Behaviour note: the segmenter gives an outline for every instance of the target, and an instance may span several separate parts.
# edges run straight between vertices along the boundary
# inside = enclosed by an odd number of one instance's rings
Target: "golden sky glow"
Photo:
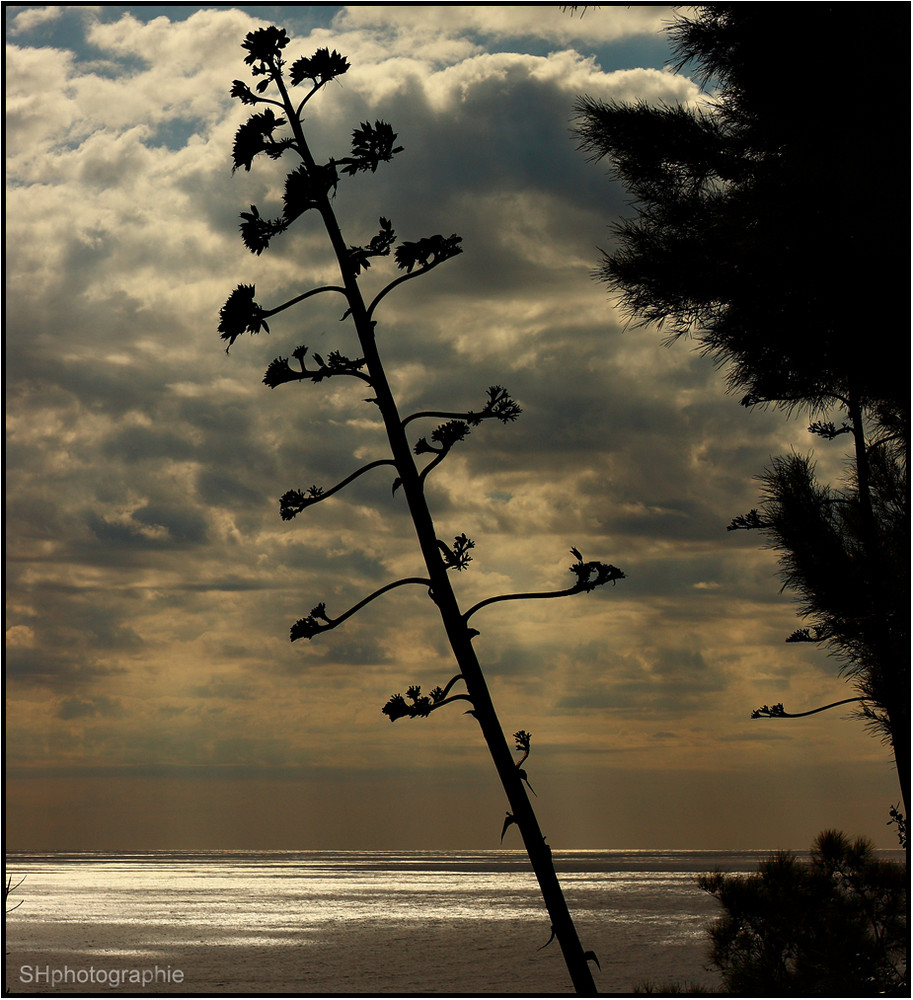
[[[347,56],[353,69],[313,101],[307,125],[318,156],[343,155],[359,121],[390,120],[405,151],[376,173],[341,181],[335,205],[348,243],[366,242],[385,215],[403,240],[459,232],[465,253],[387,296],[379,312],[378,341],[402,410],[480,408],[488,385],[504,384],[525,410],[516,424],[480,426],[429,479],[430,504],[442,539],[464,532],[476,541],[471,567],[456,582],[465,607],[489,595],[570,587],[571,545],[626,572],[619,585],[567,600],[494,605],[475,616],[476,646],[506,732],[531,731],[530,775],[543,828],[555,847],[804,848],[828,826],[895,847],[886,812],[899,797],[888,751],[839,711],[793,722],[749,720],[751,708],[780,701],[796,712],[852,694],[823,652],[782,642],[798,624],[789,595],[780,595],[774,555],[725,525],[757,503],[754,478],[777,453],[815,450],[821,472],[840,470],[840,447],[809,436],[803,422],[740,408],[708,361],[652,329],[629,329],[591,273],[627,195],[576,150],[569,119],[577,96],[695,102],[701,94],[689,77],[666,70],[660,28],[670,8],[609,6],[575,19],[553,7],[184,7],[153,18],[143,8],[7,6],[7,812],[10,849],[497,847],[504,801],[475,723],[457,707],[392,725],[380,712],[392,692],[444,684],[454,672],[438,619],[422,587],[394,590],[334,632],[290,645],[287,629],[319,601],[338,614],[378,587],[422,570],[404,504],[382,469],[290,522],[279,520],[277,498],[288,489],[332,485],[365,462],[386,457],[381,427],[357,384],[262,386],[265,366],[303,342],[323,352],[354,344],[337,303],[322,295],[270,321],[271,333],[237,340],[227,356],[216,331],[220,307],[237,283],[253,284],[266,307],[335,277],[326,242],[308,218],[257,258],[237,238],[238,214],[252,204],[275,216],[287,166],[266,162],[231,175],[231,140],[246,110],[228,97],[232,79],[247,79],[241,43],[247,32],[271,22],[288,28],[294,57],[328,45]],[[379,260],[364,279],[369,296],[395,273]]]

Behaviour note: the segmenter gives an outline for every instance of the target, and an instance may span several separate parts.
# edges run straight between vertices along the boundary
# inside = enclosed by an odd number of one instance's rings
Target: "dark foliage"
[[[233,147],[233,171],[243,166],[248,172],[251,168],[253,159],[261,153],[265,152],[272,158],[277,158],[290,146],[290,140],[273,141],[272,135],[275,130],[286,125],[285,119],[278,118],[270,108],[255,114],[237,129]]]
[[[393,695],[384,706],[382,711],[388,716],[391,722],[396,721],[400,718],[423,718],[429,716],[434,705],[432,697],[421,695],[421,687],[413,686],[407,689],[408,702],[399,694]]]
[[[262,75],[274,67],[281,51],[288,45],[289,39],[285,29],[269,26],[250,33],[245,36],[242,46],[248,53],[244,59],[245,64],[252,66],[252,75]]]
[[[810,626],[792,632],[787,642],[826,642],[865,701],[859,710],[867,722],[901,757],[909,741],[909,528],[906,465],[886,454],[884,448],[873,448],[868,455],[870,508],[876,534],[874,554],[866,533],[867,513],[855,481],[839,491],[823,485],[815,478],[813,462],[796,454],[776,459],[762,477],[763,491],[760,510],[747,515],[743,526],[760,528],[780,555],[780,572],[785,587],[799,596],[799,610]]]
[[[349,68],[348,60],[335,50],[331,52],[326,48],[321,48],[316,51],[312,57],[300,57],[290,66],[289,75],[291,83],[296,86],[300,84],[306,79],[310,79],[315,86],[320,86],[347,72]]]
[[[577,562],[568,568],[577,576],[577,582],[574,589],[580,592],[588,592],[611,581],[614,585],[617,580],[625,578],[625,574],[615,566],[595,561],[585,562],[577,549],[571,549],[572,553],[576,556]]]
[[[255,285],[238,285],[220,311],[220,322],[218,328],[222,338],[229,340],[229,347],[243,332],[258,333],[262,329],[269,333],[269,328],[263,317],[263,309],[254,301]]]
[[[748,875],[713,874],[700,877],[699,885],[719,901],[725,913],[710,928],[711,962],[721,970],[728,993],[746,996],[908,996],[906,955],[907,937],[907,878],[904,866],[878,860],[866,840],[851,842],[840,833],[829,831],[818,836],[808,864],[785,852],[762,862],[757,873]]]
[[[330,164],[323,167],[316,166],[309,170],[302,166],[289,173],[286,179],[283,202],[285,218],[289,223],[309,209],[318,208],[330,188],[335,188],[338,181],[335,167]]]
[[[453,234],[448,238],[438,235],[421,239],[415,242],[405,242],[396,248],[395,261],[398,267],[411,273],[414,267],[429,267],[462,253],[462,249],[459,245],[462,241],[461,237]]]
[[[303,346],[293,350],[292,355],[298,362],[300,367],[296,369],[289,364],[289,359],[277,358],[270,363],[263,378],[263,383],[272,389],[289,382],[307,380],[317,383],[334,376],[345,375],[363,377],[361,370],[366,362],[363,358],[351,359],[336,351],[329,352],[326,358],[314,352],[312,356],[318,367],[311,369],[307,368],[305,358],[309,349]]]
[[[376,121],[373,126],[367,122],[361,123],[360,127],[353,131],[352,140],[352,156],[340,161],[343,165],[342,172],[350,175],[362,171],[375,172],[380,162],[389,162],[395,155],[403,150],[402,146],[394,147],[397,135],[389,124],[383,121]]]
[[[484,418],[492,417],[506,424],[515,420],[522,412],[522,408],[512,399],[507,390],[500,386],[492,386],[487,389],[488,399],[483,410],[477,414],[472,412],[467,415],[467,422],[476,427]]]
[[[295,490],[288,490],[280,499],[280,515],[283,520],[290,520],[307,507],[320,500],[325,492],[320,486],[312,485],[307,491]]]
[[[413,448],[416,455],[431,453],[444,454],[450,451],[453,445],[463,440],[471,432],[468,423],[462,420],[451,420],[435,428],[431,434],[432,444],[424,437],[419,440]]]
[[[909,763],[909,517],[908,513],[909,369],[907,344],[889,364],[851,300],[908,310],[886,278],[908,240],[908,212],[899,210],[909,186],[908,140],[898,141],[898,109],[855,88],[836,99],[831,89],[834,53],[852,51],[862,65],[879,65],[888,91],[906,94],[908,15],[892,8],[883,19],[845,16],[863,8],[816,4],[813,15],[785,26],[779,8],[760,4],[723,4],[692,7],[669,28],[679,67],[690,66],[715,94],[701,109],[581,100],[576,111],[581,146],[597,160],[604,158],[632,197],[636,214],[615,227],[615,247],[603,257],[600,275],[616,292],[634,319],[666,325],[671,339],[691,335],[718,363],[745,406],[770,404],[819,416],[831,409],[843,411],[847,421],[815,420],[808,429],[825,441],[852,435],[852,469],[838,490],[817,482],[811,460],[794,454],[774,461],[761,478],[764,493],[760,507],[732,521],[730,529],[759,529],[779,554],[784,587],[795,593],[809,628],[790,637],[826,642],[856,686],[866,719],[891,745],[906,801]]]
[[[453,546],[449,547],[444,543],[439,541],[439,546],[444,556],[444,561],[447,569],[454,569],[459,572],[467,568],[473,557],[469,553],[475,546],[475,542],[464,533],[454,538]]]
[[[692,66],[716,92],[716,101],[703,110],[581,99],[576,112],[581,146],[596,159],[604,159],[634,199],[637,215],[616,226],[616,249],[605,254],[600,272],[636,318],[666,324],[672,337],[691,333],[726,370],[731,387],[746,393],[746,401],[815,408],[854,388],[868,400],[908,401],[908,365],[884,365],[882,352],[859,344],[866,323],[846,299],[855,293],[881,304],[888,294],[883,277],[895,270],[898,248],[907,246],[908,142],[899,139],[907,116],[891,102],[872,101],[865,88],[848,88],[837,98],[833,91],[834,53],[853,52],[860,65],[878,66],[885,91],[907,95],[908,11],[898,8],[877,19],[847,16],[848,7],[821,3],[786,28],[780,9],[760,4],[700,5],[674,23],[669,32],[681,66]],[[872,194],[861,185],[852,201],[851,187],[870,177]]]
[[[332,626],[331,620],[327,617],[325,604],[321,602],[313,609],[307,617],[298,620],[290,627],[290,638],[292,642],[302,638],[310,639],[321,632],[329,630]]]
[[[366,246],[355,246],[349,247],[349,257],[356,275],[370,267],[370,258],[389,255],[395,240],[395,233],[389,220],[381,217],[379,221],[380,225],[379,231]]]
[[[252,205],[250,213],[241,213],[242,222],[239,228],[245,246],[252,252],[259,256],[263,250],[268,249],[271,238],[287,230],[288,222],[283,219],[269,220],[261,217],[257,208]]]

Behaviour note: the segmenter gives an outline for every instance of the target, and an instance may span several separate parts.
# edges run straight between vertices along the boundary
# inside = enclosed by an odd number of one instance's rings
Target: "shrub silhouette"
[[[906,987],[906,875],[904,867],[877,859],[870,844],[862,838],[851,843],[843,834],[827,830],[816,839],[808,864],[785,852],[761,862],[757,873],[746,875],[713,874],[700,877],[699,886],[719,900],[726,913],[710,927],[711,960],[722,972],[727,991],[735,995],[776,996],[845,996],[910,995]]]

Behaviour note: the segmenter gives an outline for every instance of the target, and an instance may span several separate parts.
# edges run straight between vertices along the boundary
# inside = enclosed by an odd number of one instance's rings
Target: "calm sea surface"
[[[126,854],[12,854],[6,860],[14,882],[26,876],[11,902],[23,901],[7,918],[6,986],[14,993],[152,994],[281,993],[337,995],[528,995],[572,992],[557,941],[545,947],[551,928],[524,852],[285,852],[169,852]],[[705,925],[719,913],[716,902],[696,887],[697,874],[714,870],[752,871],[767,852],[567,851],[554,854],[559,876],[585,949],[596,951],[602,969],[593,970],[600,993],[630,993],[638,984],[676,981],[716,986],[716,974],[705,969]]]

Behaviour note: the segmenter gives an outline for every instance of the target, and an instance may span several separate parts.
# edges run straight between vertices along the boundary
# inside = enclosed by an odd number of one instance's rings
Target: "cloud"
[[[301,344],[319,353],[358,351],[338,296],[322,295],[271,319],[271,333],[242,337],[226,356],[217,332],[219,309],[238,283],[254,284],[265,308],[336,277],[318,220],[309,216],[257,258],[238,239],[238,213],[254,202],[264,215],[277,214],[286,166],[268,161],[232,174],[231,143],[245,110],[228,98],[231,81],[246,74],[239,42],[261,21],[236,8],[199,8],[180,21],[101,9],[83,20],[61,17],[51,47],[40,32],[59,8],[19,10],[7,54],[8,657],[11,736],[18,759],[35,766],[163,765],[369,768],[457,766],[472,727],[462,712],[392,727],[379,709],[394,690],[446,683],[455,668],[424,588],[400,587],[330,634],[289,644],[289,627],[322,600],[337,615],[394,578],[424,574],[411,525],[389,468],[375,469],[288,523],[279,519],[278,499],[286,490],[332,485],[386,453],[383,429],[360,381],[264,387],[266,365]],[[307,121],[316,156],[343,156],[359,121],[389,120],[406,150],[375,173],[341,181],[334,201],[348,243],[362,243],[389,217],[402,240],[459,232],[465,253],[384,297],[376,336],[403,412],[480,408],[489,385],[505,385],[524,408],[516,423],[478,426],[427,482],[441,538],[465,532],[477,542],[470,570],[456,582],[464,607],[493,594],[567,587],[570,546],[623,568],[627,580],[587,598],[495,606],[479,613],[477,641],[508,731],[533,729],[554,747],[613,749],[609,721],[660,762],[656,730],[696,734],[784,691],[811,700],[829,679],[816,653],[780,645],[796,622],[790,601],[778,596],[772,555],[724,532],[727,521],[755,501],[754,475],[801,431],[778,414],[747,413],[725,395],[711,363],[680,346],[667,351],[655,332],[629,330],[591,274],[611,220],[625,210],[626,194],[576,150],[569,119],[577,95],[672,101],[697,99],[693,81],[656,68],[604,69],[594,45],[650,36],[670,7],[611,7],[576,19],[542,7],[353,7],[290,43],[296,54],[329,44],[351,58],[352,71],[315,99]],[[369,300],[396,274],[389,260],[376,260],[363,282]],[[415,440],[440,422],[430,418],[408,425]],[[735,739],[739,727],[727,720],[719,739]],[[707,754],[705,738],[693,736],[696,760]]]
[[[45,6],[31,6],[17,11],[11,18],[10,30],[12,34],[29,33],[58,20],[66,10],[72,10],[75,6],[67,5],[49,5]],[[92,10],[100,10],[97,5],[78,5],[77,9],[88,8]],[[11,9],[16,10],[15,5],[10,5]]]
[[[83,718],[93,718],[98,716],[107,717],[115,717],[121,714],[122,708],[118,700],[100,696],[88,699],[73,697],[62,700],[58,708],[57,717],[63,720],[69,720]]]
[[[487,40],[553,39],[559,44],[584,41],[595,43],[614,41],[635,35],[655,33],[671,18],[672,6],[607,7],[597,15],[591,12],[586,16],[573,16],[557,7],[529,6],[499,6],[427,5],[413,9],[395,6],[354,5],[345,7],[335,20],[335,27],[343,31],[368,31],[394,37],[400,45],[415,44],[418,40],[460,37],[468,35],[484,36]]]

